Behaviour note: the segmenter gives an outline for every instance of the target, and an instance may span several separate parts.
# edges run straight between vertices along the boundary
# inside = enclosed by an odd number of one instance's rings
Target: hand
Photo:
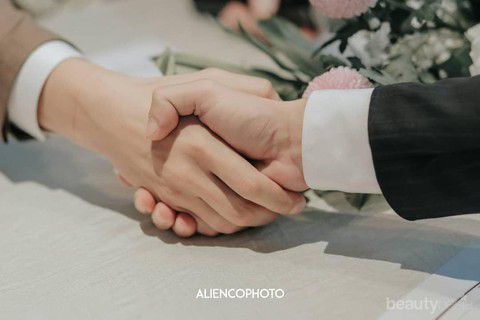
[[[172,227],[179,236],[190,236],[188,224],[194,222],[199,231],[212,236],[218,232],[231,233],[245,226],[258,225],[270,222],[274,217],[272,210],[282,209],[285,214],[302,205],[303,201],[297,194],[287,192],[258,172],[246,161],[240,157],[210,132],[193,119],[184,120],[170,138],[154,144],[153,151],[158,158],[154,165],[151,153],[151,143],[144,136],[152,94],[157,87],[174,83],[181,83],[213,76],[247,91],[252,87],[247,78],[232,78],[230,74],[209,71],[189,76],[145,80],[126,77],[99,68],[84,61],[71,59],[58,66],[49,78],[43,90],[39,108],[39,121],[44,128],[58,133],[85,147],[99,152],[107,157],[132,186],[146,188],[169,207],[163,213],[173,213],[169,208],[193,215],[180,214]],[[222,155],[227,161],[218,161],[217,154]],[[230,175],[239,171],[242,175]]]
[[[151,120],[157,122],[155,126],[151,125],[149,134],[153,140],[158,140],[167,135],[178,121],[178,112],[182,115],[195,114],[214,131],[243,154],[252,159],[259,160],[256,165],[262,172],[281,185],[292,190],[301,191],[307,188],[303,175],[301,155],[301,138],[305,105],[305,100],[299,100],[292,102],[284,102],[265,99],[237,92],[211,81],[206,80],[167,88],[159,88],[155,94],[150,112]],[[138,207],[145,208],[161,221],[164,215],[160,213],[169,207],[160,202],[155,207],[155,201],[153,197],[147,190],[139,189],[135,196],[135,202]],[[158,118],[161,113],[163,118]]]
[[[274,221],[276,214],[246,199],[257,199],[259,203],[277,212],[288,213],[300,199],[296,195],[291,198],[288,193],[257,172],[249,163],[239,156],[206,129],[195,118],[187,118],[182,121],[175,131],[164,140],[154,143],[152,150],[153,164],[157,175],[160,179],[153,177],[149,180],[156,181],[150,186],[146,186],[148,190],[154,190],[158,197],[170,207],[179,212],[188,213],[196,217],[199,231],[208,235],[214,235],[218,232],[223,233],[234,233],[243,227],[264,225]],[[175,223],[185,222],[185,217],[174,220],[172,212],[163,211],[164,215],[170,216],[170,224],[165,224],[165,218],[160,222],[154,219],[160,229],[175,228]],[[128,167],[121,170],[130,181],[134,181],[138,173],[127,171],[135,168]],[[117,163],[116,168],[122,168],[122,163]],[[256,186],[249,186],[251,182],[259,184]],[[294,209],[296,214],[301,209]],[[236,172],[242,172],[241,177]],[[133,182],[138,186],[140,182]],[[191,234],[181,234],[186,236]]]
[[[289,102],[267,99],[230,89],[217,82],[209,80],[201,80],[185,84],[160,88],[155,92],[150,113],[151,120],[156,122],[157,126],[150,126],[148,134],[152,140],[162,140],[177,125],[179,117],[194,114],[206,125],[235,149],[245,156],[258,161],[257,166],[264,173],[280,185],[290,190],[301,191],[308,189],[303,175],[302,162],[302,138],[303,118],[306,101],[300,100]]]

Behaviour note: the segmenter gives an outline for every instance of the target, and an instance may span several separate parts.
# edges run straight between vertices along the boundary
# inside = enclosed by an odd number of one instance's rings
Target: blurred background
[[[155,75],[155,71],[147,67],[145,60],[147,56],[151,58],[161,53],[167,46],[176,51],[186,52],[244,66],[259,65],[276,68],[275,64],[263,54],[239,39],[233,37],[220,27],[218,21],[227,27],[238,31],[239,22],[255,35],[261,35],[254,21],[278,14],[293,22],[301,28],[306,37],[313,37],[318,31],[316,20],[308,0],[251,0],[245,1],[209,0],[16,0],[17,4],[31,12],[41,24],[65,37],[79,48],[88,56],[97,62],[131,74],[148,76]]]

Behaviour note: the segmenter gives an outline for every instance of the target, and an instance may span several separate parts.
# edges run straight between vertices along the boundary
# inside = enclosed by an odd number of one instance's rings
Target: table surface
[[[0,310],[8,319],[113,318],[119,319],[142,318],[186,319],[194,315],[212,319],[258,317],[317,319],[376,319],[385,312],[387,298],[395,300],[409,293],[467,247],[480,241],[480,221],[477,215],[408,223],[385,209],[385,204],[375,200],[362,212],[356,212],[335,195],[329,200],[343,205],[341,212],[336,212],[324,201],[315,201],[310,209],[295,219],[280,219],[270,226],[251,230],[235,235],[210,239],[198,236],[187,240],[178,239],[170,233],[157,231],[149,221],[136,213],[131,202],[131,191],[120,186],[113,175],[111,166],[99,156],[78,148],[56,136],[43,143],[33,141],[0,146],[0,171],[7,177],[0,180]],[[41,23],[70,39],[87,53],[93,55],[132,46],[136,43],[154,39],[180,50],[243,64],[269,64],[269,60],[239,40],[225,34],[209,19],[195,14],[189,1],[117,0],[80,5],[72,4],[52,15],[41,19]],[[194,298],[199,290],[211,288],[282,288],[287,295],[282,299],[264,300],[203,300]],[[479,281],[477,273],[442,275],[465,280]]]

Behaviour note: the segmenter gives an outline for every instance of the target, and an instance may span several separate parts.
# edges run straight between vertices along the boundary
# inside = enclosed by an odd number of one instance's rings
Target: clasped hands
[[[305,207],[305,200],[299,192],[307,188],[302,172],[301,147],[303,117],[305,106],[305,100],[286,102],[281,101],[269,82],[265,80],[230,73],[213,68],[201,72],[197,80],[173,85],[161,86],[154,90],[147,128],[147,137],[152,140],[151,153],[155,173],[168,182],[168,187],[161,190],[142,188],[136,192],[135,201],[137,209],[146,214],[152,214],[152,220],[158,228],[164,230],[172,228],[177,235],[187,237],[197,233],[212,236],[222,233],[229,234],[247,227],[261,226],[272,222],[279,214],[290,215],[298,214]]]
[[[43,88],[39,103],[38,120],[43,129],[60,135],[83,147],[101,154],[111,162],[124,182],[138,189],[135,199],[137,210],[151,215],[154,223],[160,230],[172,229],[178,236],[187,237],[197,232],[205,235],[230,234],[247,227],[259,226],[271,223],[279,214],[290,215],[298,214],[305,207],[305,199],[299,192],[306,189],[301,162],[301,138],[305,101],[282,102],[267,80],[211,69],[190,74],[148,79],[134,78],[106,70],[81,59],[68,59],[55,68]]]

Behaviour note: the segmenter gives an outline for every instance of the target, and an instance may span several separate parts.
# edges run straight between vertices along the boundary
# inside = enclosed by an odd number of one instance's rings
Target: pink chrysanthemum
[[[339,68],[334,68],[327,72],[313,79],[309,84],[303,95],[304,98],[308,98],[314,91],[322,90],[335,89],[360,89],[373,87],[369,80],[357,72],[357,71],[347,67],[337,67]]]
[[[367,11],[370,6],[374,6],[378,0],[310,0],[311,4],[325,15],[332,18],[350,18],[361,14]]]

